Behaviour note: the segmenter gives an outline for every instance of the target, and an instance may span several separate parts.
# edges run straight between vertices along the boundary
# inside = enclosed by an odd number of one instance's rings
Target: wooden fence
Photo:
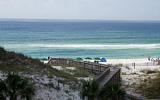
[[[97,75],[96,80],[98,81],[96,82],[100,82],[99,83],[102,88],[104,85],[115,84],[119,85],[120,83],[120,68],[112,68],[112,66],[102,64],[91,62],[81,61],[77,61],[72,59],[62,58],[51,58],[48,63],[48,64],[56,66],[72,67],[80,67],[85,69]]]

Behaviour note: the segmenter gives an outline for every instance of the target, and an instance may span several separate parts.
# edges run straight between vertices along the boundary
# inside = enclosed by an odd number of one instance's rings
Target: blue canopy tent
[[[107,62],[106,58],[102,58],[101,57],[100,62]]]

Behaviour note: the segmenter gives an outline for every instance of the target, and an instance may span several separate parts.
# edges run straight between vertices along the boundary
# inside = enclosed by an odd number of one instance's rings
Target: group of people
[[[148,57],[148,60],[151,61],[157,62],[160,61],[160,58],[154,58]]]
[[[160,58],[154,58],[148,57],[148,59],[149,61],[158,62],[158,65],[160,65]]]

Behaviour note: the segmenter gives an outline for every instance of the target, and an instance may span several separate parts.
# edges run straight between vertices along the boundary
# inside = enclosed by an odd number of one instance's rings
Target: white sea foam
[[[135,48],[140,49],[156,49],[160,48],[160,44],[4,44],[6,45],[1,45],[7,48],[58,48],[62,49],[60,48],[65,49],[77,49],[75,48],[84,49],[135,49],[133,48],[137,49]]]

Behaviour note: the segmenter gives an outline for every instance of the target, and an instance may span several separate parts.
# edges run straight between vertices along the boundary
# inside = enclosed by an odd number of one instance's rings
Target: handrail
[[[91,72],[97,75],[96,80],[103,85],[103,86],[108,84],[110,83],[114,83],[119,84],[120,80],[120,68],[118,68],[114,69],[113,67],[108,65],[102,64],[91,62],[83,61],[85,62],[81,61],[77,61],[72,59],[64,58],[51,58],[48,62],[48,64],[57,65],[63,66],[78,67],[82,67],[82,68],[90,70]]]
[[[108,68],[100,74],[96,79],[97,81],[101,81],[110,71],[110,68]]]

